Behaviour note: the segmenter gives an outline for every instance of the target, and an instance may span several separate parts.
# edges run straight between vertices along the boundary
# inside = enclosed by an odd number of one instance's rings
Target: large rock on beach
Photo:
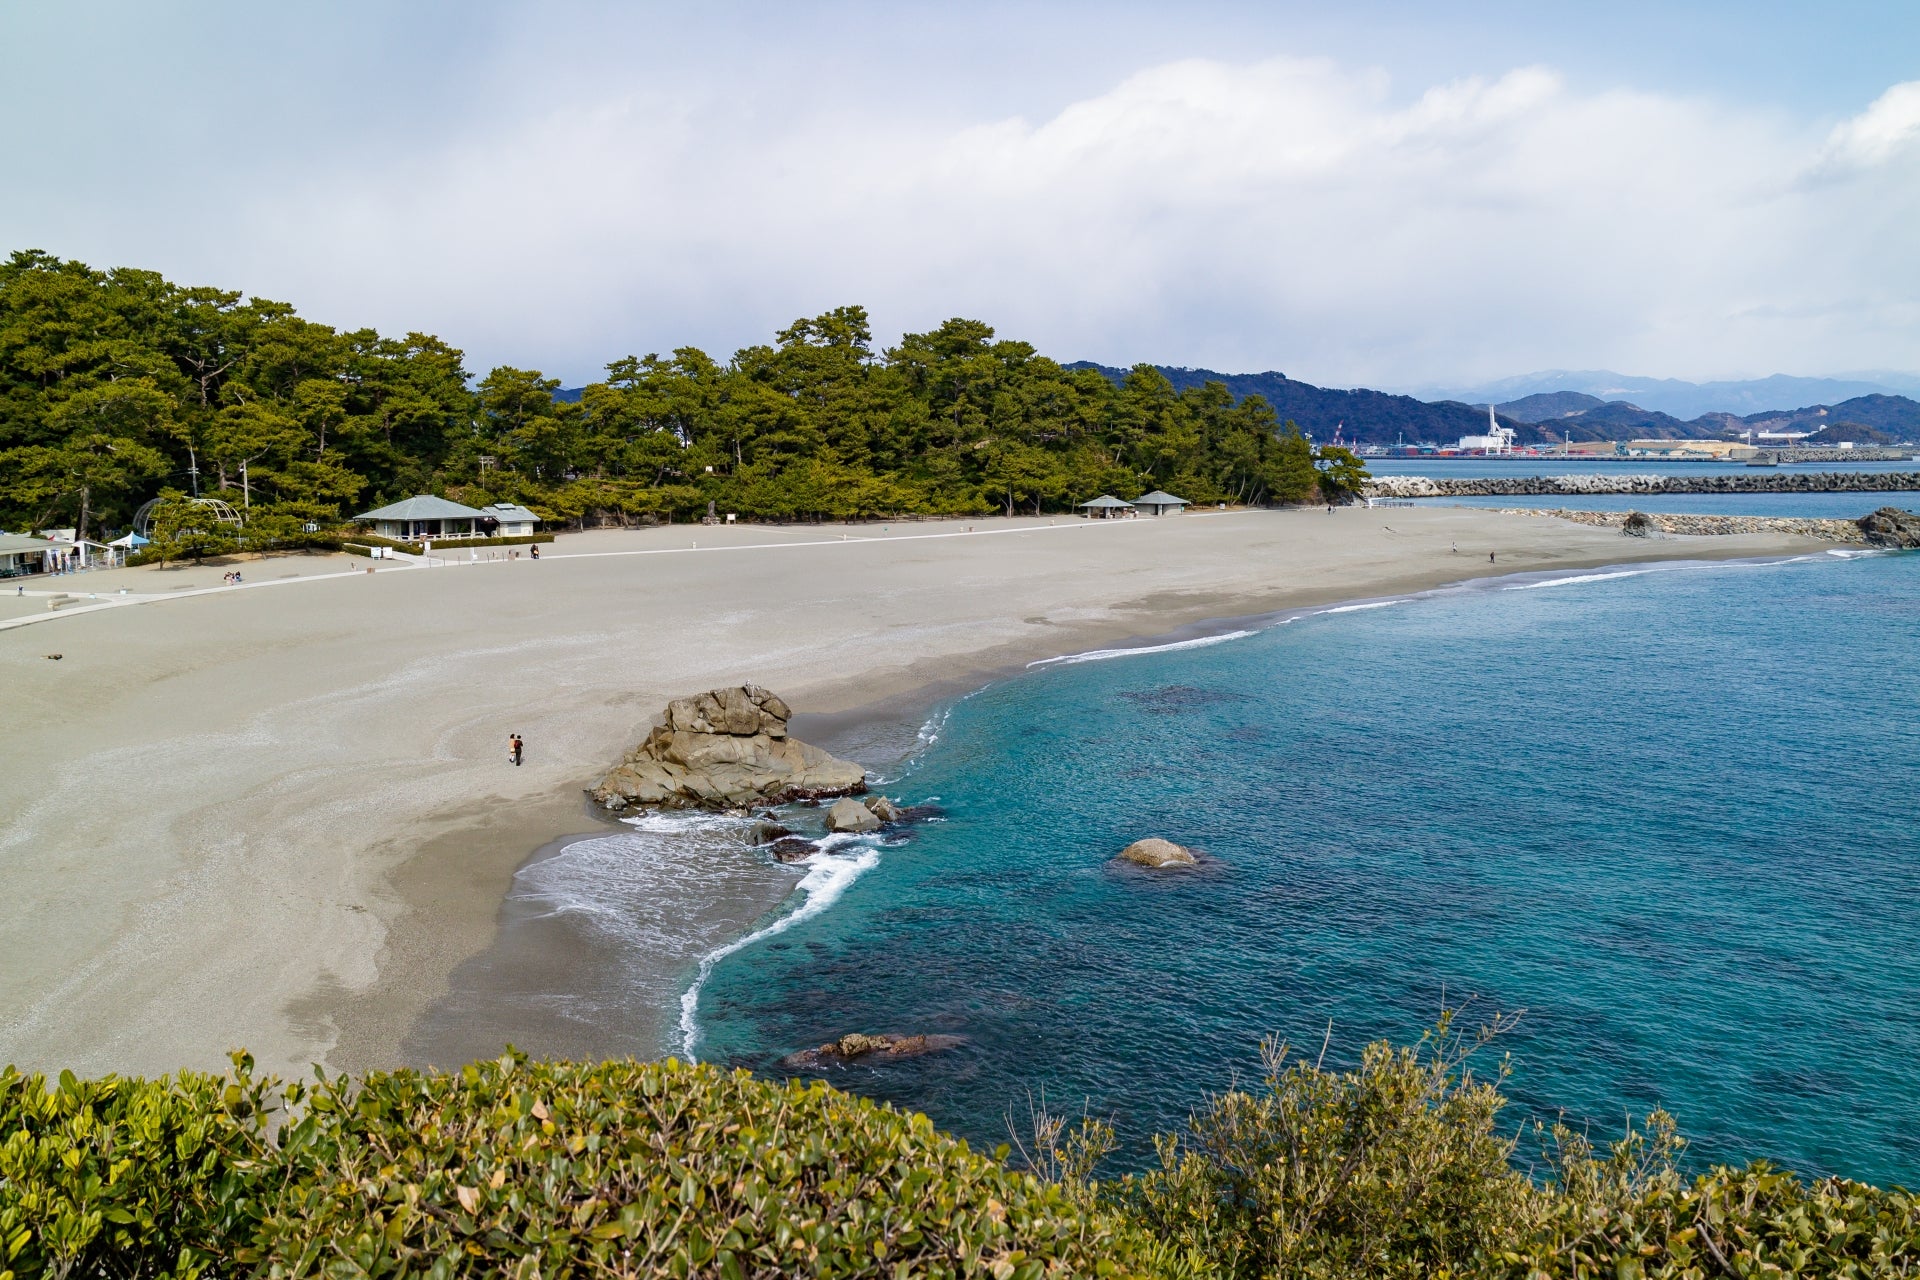
[[[850,798],[837,801],[828,812],[826,824],[829,831],[840,833],[863,833],[879,830],[883,824],[882,819],[868,806]]]
[[[865,768],[787,736],[791,712],[784,700],[750,683],[674,700],[644,741],[588,791],[595,802],[612,811],[638,806],[678,809],[736,810],[857,794],[865,790]]]
[[[1117,855],[1117,859],[1155,870],[1195,866],[1199,861],[1189,849],[1162,838],[1145,838],[1132,843]]]
[[[800,1051],[783,1059],[781,1065],[791,1068],[814,1069],[860,1062],[885,1062],[917,1057],[953,1048],[965,1042],[963,1037],[948,1035],[900,1035],[851,1033],[817,1048]]]
[[[1920,549],[1920,514],[1888,506],[1881,508],[1857,521],[1869,545],[1901,549]]]

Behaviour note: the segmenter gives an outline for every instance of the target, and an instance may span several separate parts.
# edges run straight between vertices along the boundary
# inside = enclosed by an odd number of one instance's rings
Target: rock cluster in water
[[[1900,549],[1920,549],[1920,514],[1889,507],[1879,509],[1856,521],[1868,544]]]
[[[781,1065],[791,1068],[818,1068],[860,1061],[888,1061],[917,1057],[955,1047],[965,1041],[959,1036],[922,1034],[902,1036],[887,1034],[870,1035],[852,1032],[833,1042],[786,1056]]]
[[[1536,508],[1500,508],[1499,514],[1556,518],[1591,526],[1620,528],[1631,536],[1675,535],[1686,536],[1707,536],[1761,533],[1780,533],[1837,543],[1902,548],[1920,548],[1920,516],[1888,506],[1860,519],[1833,518],[1603,512]]]
[[[1437,478],[1422,476],[1378,476],[1367,481],[1364,491],[1368,496],[1391,498],[1613,494],[1669,494],[1859,492],[1893,492],[1920,489],[1920,473],[1839,472],[1789,473],[1759,473],[1681,476],[1650,474],[1615,475],[1505,476],[1465,478]]]
[[[595,802],[614,812],[636,805],[683,809],[738,810],[861,793],[865,788],[865,768],[789,737],[785,726],[792,713],[783,699],[750,683],[674,700],[644,741],[588,791]]]

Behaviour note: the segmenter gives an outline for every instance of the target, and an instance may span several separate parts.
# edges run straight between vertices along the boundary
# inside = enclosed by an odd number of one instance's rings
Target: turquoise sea
[[[715,950],[688,983],[680,1034],[700,1057],[777,1073],[781,1056],[850,1031],[958,1034],[962,1048],[911,1062],[833,1072],[836,1085],[926,1111],[940,1124],[991,1147],[1029,1097],[1113,1118],[1126,1142],[1120,1164],[1145,1161],[1151,1133],[1176,1127],[1203,1096],[1258,1072],[1257,1040],[1271,1032],[1347,1063],[1370,1038],[1414,1039],[1446,1005],[1465,1005],[1467,1019],[1525,1010],[1505,1041],[1515,1121],[1564,1116],[1603,1139],[1655,1106],[1675,1112],[1699,1163],[1769,1157],[1801,1172],[1920,1184],[1920,555],[1824,554],[1787,562],[1665,565],[1467,584],[1407,600],[1239,624],[1177,644],[1039,665],[950,705],[885,791],[946,815],[884,839],[829,839],[792,897],[751,936]],[[1201,849],[1200,871],[1158,875],[1112,864],[1117,849],[1152,834]]]

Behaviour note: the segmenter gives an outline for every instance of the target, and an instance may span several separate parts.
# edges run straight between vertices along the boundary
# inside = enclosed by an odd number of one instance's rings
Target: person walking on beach
[[[509,738],[509,754],[513,764],[517,767],[521,765],[524,745],[520,735],[512,733]]]
[[[1490,551],[1489,556],[1489,562],[1494,564],[1495,560],[1495,553]]]

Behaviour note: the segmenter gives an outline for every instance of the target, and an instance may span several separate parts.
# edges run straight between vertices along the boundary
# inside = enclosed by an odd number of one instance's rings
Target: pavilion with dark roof
[[[354,521],[372,526],[372,532],[379,536],[399,541],[414,541],[432,538],[456,538],[486,536],[478,523],[487,516],[485,512],[433,495],[417,495],[400,502],[355,516]]]
[[[1132,505],[1137,508],[1147,510],[1156,516],[1171,512],[1177,514],[1190,504],[1188,500],[1182,499],[1159,490],[1155,490],[1134,500]]]
[[[1087,511],[1087,518],[1111,518],[1125,511],[1131,510],[1133,505],[1109,494],[1104,494],[1094,499],[1078,504],[1078,508]]]

